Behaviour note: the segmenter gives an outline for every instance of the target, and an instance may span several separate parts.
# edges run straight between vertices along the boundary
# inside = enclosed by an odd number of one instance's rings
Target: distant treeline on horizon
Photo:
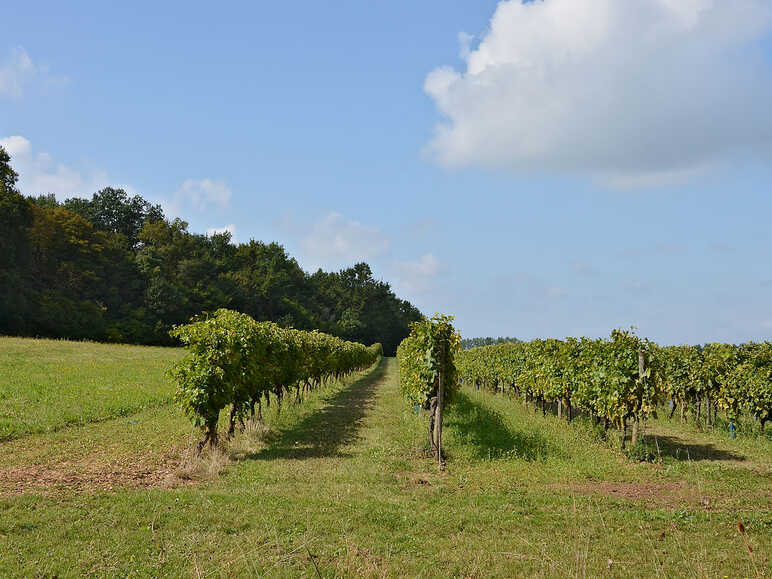
[[[173,325],[186,322],[194,315],[224,307],[246,313],[258,320],[268,320],[300,329],[318,329],[346,339],[368,344],[381,342],[386,355],[393,355],[399,342],[409,334],[409,323],[422,318],[418,308],[396,296],[388,283],[375,279],[369,266],[363,262],[337,272],[318,271],[308,274],[279,244],[254,241],[234,244],[229,232],[206,235],[190,233],[186,221],[167,219],[160,207],[120,189],[104,188],[89,199],[73,198],[60,203],[53,194],[25,197],[15,188],[19,176],[11,167],[9,154],[0,146],[0,335],[34,336],[157,345],[174,344],[168,333]]]
[[[478,337],[476,338],[466,338],[461,340],[461,346],[462,350],[467,350],[478,347],[506,343],[521,343],[520,339],[513,337]]]

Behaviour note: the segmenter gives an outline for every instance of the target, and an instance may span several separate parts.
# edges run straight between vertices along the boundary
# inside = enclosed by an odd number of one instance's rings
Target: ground
[[[69,576],[92,575],[209,577],[230,576],[509,576],[708,576],[749,577],[769,575],[772,540],[772,445],[766,437],[746,436],[730,442],[723,433],[705,433],[660,419],[648,431],[660,441],[661,457],[653,463],[632,463],[581,420],[570,425],[524,407],[518,400],[463,388],[446,416],[447,467],[442,473],[425,450],[426,418],[417,414],[399,397],[396,360],[386,359],[377,367],[314,393],[300,405],[285,404],[278,416],[275,406],[266,412],[265,423],[234,440],[226,454],[207,457],[197,463],[188,455],[197,435],[186,419],[168,400],[170,389],[157,362],[164,349],[139,350],[130,354],[148,364],[146,385],[154,380],[159,397],[145,407],[125,415],[110,404],[95,405],[94,420],[59,424],[52,417],[37,428],[15,427],[0,447],[0,576]],[[180,355],[167,349],[166,364]]]

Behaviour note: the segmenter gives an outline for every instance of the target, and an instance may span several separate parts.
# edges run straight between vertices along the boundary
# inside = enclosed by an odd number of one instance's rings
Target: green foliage
[[[460,337],[452,325],[453,317],[439,314],[411,324],[411,334],[398,346],[397,355],[399,363],[400,389],[404,397],[412,404],[428,408],[431,399],[436,396],[440,372],[444,373],[445,402],[451,402],[457,385],[457,375],[455,360],[460,350]]]
[[[725,410],[730,418],[736,418],[742,402],[738,389],[731,379],[732,374],[742,359],[740,349],[733,345],[716,343],[712,343],[705,346],[703,352],[703,363],[705,379],[704,390],[710,397],[717,400],[720,407]]]
[[[170,375],[177,384],[175,399],[196,426],[216,425],[221,411],[233,402],[235,393],[249,375],[250,366],[248,356],[252,355],[255,344],[253,338],[256,323],[248,316],[227,310],[218,310],[213,316],[173,329],[170,333],[184,344],[189,354],[172,368]]]
[[[624,453],[631,461],[642,462],[657,463],[661,461],[661,455],[655,441],[642,438],[625,450]]]
[[[720,392],[719,405],[736,413],[739,406],[761,422],[762,431],[764,424],[772,418],[772,343],[767,342],[759,344],[747,344],[738,356],[742,362],[732,370]]]
[[[463,338],[462,337],[460,345],[462,350],[468,350],[477,347],[507,343],[517,343],[522,341],[520,339],[513,337],[506,337],[500,336],[495,338],[491,337]]]
[[[520,404],[485,392],[462,391],[446,414],[443,440],[454,466],[435,474],[432,461],[414,451],[426,435],[425,421],[407,411],[398,390],[396,361],[389,360],[361,381],[337,384],[276,416],[274,405],[264,416],[276,437],[245,436],[254,459],[242,460],[216,481],[175,486],[153,482],[177,468],[173,461],[190,437],[190,425],[173,405],[154,409],[133,416],[26,438],[6,444],[0,459],[3,482],[0,572],[1,577],[133,576],[160,577],[316,576],[314,562],[323,577],[396,576],[448,577],[469,575],[495,577],[755,576],[750,556],[756,557],[760,576],[767,577],[772,541],[772,453],[768,439],[727,440],[725,434],[700,433],[661,425],[662,433],[679,438],[680,458],[662,448],[663,469],[628,464],[603,443],[593,441],[584,428],[542,418]],[[126,395],[137,376],[162,376],[155,366],[139,359],[116,368],[115,395]],[[22,367],[30,385],[40,380],[32,355]],[[711,449],[701,460],[694,459],[696,448]],[[725,460],[728,453],[739,453],[746,460]],[[229,455],[238,461],[241,439]],[[736,529],[737,520],[745,524],[744,538]],[[307,543],[313,559],[298,548]],[[119,352],[128,346],[101,346]],[[14,492],[12,480],[23,481]]]
[[[503,390],[511,388],[530,399],[542,400],[546,402],[557,401],[586,409],[595,416],[617,424],[632,416],[643,418],[655,411],[658,394],[652,374],[657,368],[655,361],[655,346],[627,331],[614,330],[608,340],[598,340],[569,338],[564,341],[553,339],[481,347],[459,353],[459,375],[465,382]],[[639,374],[639,351],[644,354],[647,368],[643,374]]]
[[[10,164],[11,159],[4,147],[0,146],[0,193],[8,193],[15,191],[15,187],[18,180],[18,174],[13,169]]]
[[[762,425],[772,417],[772,343],[736,345],[709,344],[702,348],[687,345],[662,347],[626,331],[614,330],[606,340],[568,338],[564,341],[552,339],[486,346],[461,352],[458,358],[459,377],[466,383],[495,390],[513,390],[531,400],[558,401],[582,408],[598,418],[619,426],[628,418],[644,419],[654,414],[660,401],[666,397],[685,407],[696,401],[714,403],[727,412],[728,419],[736,420],[743,410],[757,419]],[[639,375],[638,352],[644,355],[644,373]]]
[[[30,259],[30,247],[26,232],[32,221],[32,213],[29,203],[15,189],[17,175],[8,164],[9,157],[4,149],[0,146],[0,333],[19,333],[25,330],[25,313],[28,309],[29,295],[23,291],[24,285],[23,270],[28,268]]]
[[[368,343],[382,342],[386,353],[392,356],[401,340],[409,333],[409,323],[422,317],[417,308],[395,296],[388,283],[375,279],[369,266],[363,262],[337,272],[306,273],[280,244],[254,241],[234,245],[229,233],[202,236],[189,231],[186,221],[166,219],[160,207],[120,189],[104,188],[88,198],[74,198],[59,202],[53,193],[24,198],[15,188],[18,177],[5,150],[0,150],[0,334],[39,336],[164,345],[175,344],[168,331],[202,312],[228,308],[250,315],[254,319],[307,330],[318,329],[347,340]]]
[[[672,400],[684,405],[704,392],[706,377],[701,348],[688,345],[679,345],[660,348],[659,353],[663,369],[663,378],[662,387]]]
[[[168,372],[177,384],[175,399],[196,426],[206,428],[208,440],[216,442],[218,418],[222,410],[231,405],[231,431],[236,418],[241,417],[265,396],[276,395],[279,399],[293,388],[310,387],[332,377],[338,378],[370,366],[382,357],[382,346],[378,344],[367,347],[318,332],[310,332],[283,328],[271,322],[257,322],[248,315],[221,308],[211,315],[205,315],[186,325],[175,327],[170,333],[184,344],[188,351],[187,356]]]
[[[98,230],[123,235],[130,247],[135,248],[139,242],[139,234],[145,224],[161,221],[164,216],[160,205],[153,205],[138,195],[131,197],[122,189],[107,187],[94,194],[91,199],[71,198],[62,205],[67,209],[84,217]]]

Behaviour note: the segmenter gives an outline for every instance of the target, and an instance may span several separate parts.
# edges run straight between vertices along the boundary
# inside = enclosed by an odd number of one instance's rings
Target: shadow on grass
[[[455,443],[466,448],[475,458],[487,459],[510,458],[520,458],[530,461],[544,461],[551,454],[556,454],[557,450],[552,447],[547,439],[537,432],[526,432],[511,429],[497,412],[474,401],[465,392],[461,391],[456,394],[456,400],[448,409],[445,419],[445,425],[453,430],[453,439]]]
[[[246,459],[268,460],[283,458],[302,459],[350,455],[340,452],[340,448],[355,441],[363,420],[372,404],[376,386],[385,374],[386,362],[383,358],[379,365],[370,373],[329,398],[325,407],[311,414],[289,429],[281,431],[269,438],[267,447],[259,452],[247,455]]]
[[[697,443],[684,440],[676,436],[660,435],[651,435],[646,437],[649,439],[654,438],[659,446],[659,451],[662,456],[684,461],[692,460],[693,461],[711,460],[718,461],[746,461],[746,456],[727,450],[718,448],[710,443]]]

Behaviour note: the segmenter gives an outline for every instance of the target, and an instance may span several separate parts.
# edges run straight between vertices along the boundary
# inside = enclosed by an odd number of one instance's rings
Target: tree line
[[[388,283],[374,278],[371,268],[364,262],[336,272],[305,272],[280,244],[252,240],[235,244],[229,232],[207,235],[190,232],[186,221],[166,217],[161,207],[121,189],[105,188],[88,198],[72,198],[61,202],[51,193],[34,197],[22,195],[17,188],[18,174],[12,169],[10,155],[0,146],[0,334],[162,345],[174,344],[168,330],[205,311],[227,308],[244,313],[259,321],[273,321],[282,326],[306,330],[317,329],[347,340],[368,344],[380,342],[387,355],[393,355],[399,342],[409,333],[409,323],[422,318],[418,308],[396,296]]]
[[[461,339],[460,345],[462,350],[469,350],[473,348],[491,345],[495,345],[505,343],[520,343],[521,340],[515,337],[508,337],[500,336],[498,337],[485,337],[465,338]]]

